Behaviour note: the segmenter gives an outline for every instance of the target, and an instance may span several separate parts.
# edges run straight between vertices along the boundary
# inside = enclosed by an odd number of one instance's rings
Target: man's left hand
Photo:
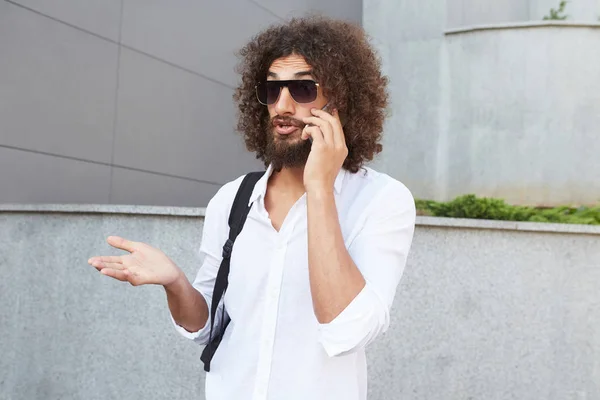
[[[332,190],[337,176],[348,154],[348,149],[346,145],[344,134],[337,110],[330,114],[322,110],[314,109],[310,111],[314,116],[303,118],[303,122],[313,126],[307,125],[302,132],[302,139],[307,140],[310,136],[313,139],[311,151],[305,166],[304,175],[304,185],[307,192],[318,190]]]

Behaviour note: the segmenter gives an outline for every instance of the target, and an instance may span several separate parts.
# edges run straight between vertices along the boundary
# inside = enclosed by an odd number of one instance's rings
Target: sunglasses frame
[[[294,80],[281,80],[265,81],[256,85],[255,86],[255,93],[256,97],[260,104],[267,106],[277,103],[284,87],[287,87],[289,92],[288,84],[291,82],[303,81],[310,82],[314,83],[317,89],[317,98],[318,96],[318,92],[320,87],[319,83],[311,79],[296,79]],[[260,99],[258,93],[258,88],[260,84],[267,84],[267,82],[286,82],[283,86],[280,87],[279,93],[277,99],[271,104],[267,103],[263,103]],[[302,103],[298,102],[294,97],[290,91],[290,97],[298,104],[307,104],[311,102]],[[316,101],[316,96],[315,99]]]

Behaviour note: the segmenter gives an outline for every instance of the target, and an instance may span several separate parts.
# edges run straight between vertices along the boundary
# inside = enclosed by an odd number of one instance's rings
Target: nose
[[[275,105],[275,110],[278,115],[293,115],[295,111],[295,103],[289,92],[288,87],[283,87],[279,97]]]

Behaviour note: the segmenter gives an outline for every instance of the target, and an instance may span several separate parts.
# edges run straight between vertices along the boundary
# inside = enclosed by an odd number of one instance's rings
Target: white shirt
[[[366,286],[332,322],[321,325],[314,314],[309,283],[307,237],[307,211],[306,194],[301,197],[290,210],[278,233],[272,226],[264,202],[268,178],[272,171],[270,167],[255,187],[250,200],[253,204],[241,233],[236,240],[231,258],[229,285],[224,297],[225,309],[231,320],[206,376],[206,400],[365,400],[367,395],[367,374],[365,348],[376,336],[388,328],[391,305],[406,262],[413,235],[415,222],[415,205],[412,195],[404,185],[385,174],[366,168],[355,174],[342,169],[336,179],[334,193],[341,227],[347,250],[366,280]],[[242,177],[222,187],[207,205],[200,252],[204,260],[192,285],[205,297],[210,309],[214,281],[221,261],[222,247],[228,236],[228,215]],[[200,344],[207,344],[210,327],[210,317],[205,327],[197,332],[191,333],[176,325],[177,330],[184,336]],[[221,317],[222,301],[216,317]]]

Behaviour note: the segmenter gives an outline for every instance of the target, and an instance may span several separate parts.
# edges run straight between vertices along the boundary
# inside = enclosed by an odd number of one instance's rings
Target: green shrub
[[[600,206],[588,207],[584,206],[580,207],[560,206],[551,208],[508,205],[504,200],[492,198],[479,198],[472,194],[468,194],[456,198],[449,202],[438,202],[427,200],[416,200],[416,204],[419,215],[425,215],[443,217],[500,220],[581,224],[587,224],[600,225]]]
[[[559,3],[559,8],[557,9],[551,8],[550,10],[550,14],[546,16],[543,17],[543,20],[566,20],[568,16],[564,14],[565,9],[568,2],[564,0]]]

